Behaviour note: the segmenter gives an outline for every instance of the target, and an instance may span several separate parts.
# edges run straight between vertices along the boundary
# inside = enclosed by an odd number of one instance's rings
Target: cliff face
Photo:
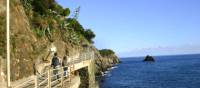
[[[96,60],[96,66],[97,72],[96,70],[96,75],[103,75],[103,73],[113,66],[119,63],[119,59],[114,53],[106,55],[102,55],[101,53],[97,52],[97,54],[99,58],[97,59]]]
[[[11,1],[11,9],[10,13],[11,17],[10,21],[11,29],[11,48],[10,46],[11,52],[11,80],[14,81],[31,76],[32,75],[39,73],[41,73],[46,70],[46,68],[50,65],[52,56],[53,53],[49,50],[53,47],[55,47],[58,54],[58,57],[63,58],[64,54],[69,56],[68,61],[69,63],[72,59],[73,58],[78,58],[81,53],[90,51],[95,52],[94,59],[92,62],[91,66],[89,66],[89,70],[87,74],[83,74],[82,77],[88,75],[89,86],[90,88],[94,88],[95,77],[94,73],[99,74],[100,74],[115,64],[119,62],[119,61],[116,55],[112,54],[107,56],[102,56],[96,48],[84,38],[81,38],[81,43],[77,44],[73,44],[73,40],[67,40],[62,36],[68,35],[72,35],[71,32],[61,29],[59,29],[56,25],[54,30],[52,30],[50,37],[46,35],[42,36],[38,36],[38,32],[34,30],[33,29],[32,20],[36,20],[33,18],[31,21],[29,16],[24,8],[24,7],[20,1],[21,0],[15,0]],[[45,33],[49,30],[44,30],[44,35]],[[84,71],[81,73],[85,73]],[[73,35],[72,38],[74,38]],[[86,79],[81,79],[84,80]]]
[[[24,9],[22,5],[19,0],[15,0],[17,1],[11,3],[11,80],[16,80],[33,75],[33,74],[38,72],[40,73],[45,70],[46,67],[49,66],[51,59],[52,53],[50,53],[49,49],[55,46],[59,57],[61,58],[65,55],[69,55],[69,60],[70,62],[70,58],[76,57],[79,53],[84,52],[84,48],[79,45],[74,45],[70,43],[67,43],[62,40],[62,35],[61,30],[54,30],[56,31],[52,33],[52,39],[54,40],[53,42],[49,40],[47,36],[42,37],[38,37],[36,33],[30,28],[32,28],[30,22],[30,21],[25,13]]]
[[[1,87],[5,86],[2,84],[5,84],[6,78],[6,0],[0,0],[0,85]]]
[[[35,55],[30,54],[34,51],[32,45],[33,44],[34,44],[33,42],[37,41],[33,34],[30,30],[30,26],[29,23],[28,18],[27,18],[22,6],[21,5],[19,1],[15,1],[17,2],[11,3],[10,14],[11,30],[10,28],[11,34],[10,33],[11,41],[11,76],[11,80],[15,80],[32,75],[33,71],[33,66],[34,58],[37,58],[33,56]]]

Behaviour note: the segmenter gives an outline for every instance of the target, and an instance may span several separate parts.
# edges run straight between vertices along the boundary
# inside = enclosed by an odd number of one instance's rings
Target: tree
[[[55,10],[53,9],[59,10],[63,10],[61,6],[56,3],[55,0],[33,0],[32,4],[33,8],[34,11],[40,13],[38,14],[44,15],[48,14],[48,10],[50,9]]]
[[[71,18],[68,18],[66,21],[66,23],[69,23],[69,26],[67,27],[74,29],[74,31],[78,33],[83,35],[84,33],[84,29],[80,23],[75,19]]]
[[[62,16],[66,16],[64,17],[69,16],[70,12],[70,10],[71,9],[67,8],[63,10],[62,15]]]
[[[52,4],[53,5],[49,8],[52,10],[56,12],[56,14],[60,14],[59,15],[63,14],[64,10],[63,7],[56,3]]]
[[[95,38],[96,35],[94,33],[91,29],[86,29],[84,33],[84,37],[91,43],[93,43],[92,39]]]

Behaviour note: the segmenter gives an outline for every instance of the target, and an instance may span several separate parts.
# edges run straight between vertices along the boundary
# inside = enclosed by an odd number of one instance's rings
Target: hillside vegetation
[[[91,29],[84,29],[82,25],[78,22],[76,18],[68,18],[68,17],[70,13],[75,15],[79,13],[71,13],[73,12],[68,9],[70,8],[64,8],[58,4],[57,4],[55,0],[21,0],[22,3],[25,9],[26,14],[28,17],[31,24],[31,28],[38,36],[39,37],[48,37],[48,39],[52,42],[54,41],[53,36],[54,38],[53,34],[56,30],[60,30],[62,34],[63,40],[63,41],[72,43],[78,45],[82,44],[93,43],[92,39],[96,36],[95,35]],[[88,40],[85,40],[86,39]]]
[[[115,53],[106,54],[107,58],[104,58],[103,54],[97,50],[93,44],[94,42],[93,40],[96,36],[92,30],[93,29],[87,29],[82,26],[79,22],[76,17],[69,17],[68,18],[69,14],[73,14],[73,11],[70,11],[69,8],[64,8],[58,4],[55,0],[11,0],[11,57],[11,79],[12,81],[27,77],[45,71],[46,67],[50,66],[51,56],[49,50],[52,46],[57,48],[57,52],[59,57],[63,57],[65,55],[69,55],[70,58],[75,57],[81,53],[86,52],[87,50],[95,52],[96,70],[93,72],[100,73],[106,69],[117,62],[118,60],[117,56],[113,54]],[[115,60],[110,58],[110,57],[115,58]],[[108,59],[110,59],[108,64],[107,61]]]

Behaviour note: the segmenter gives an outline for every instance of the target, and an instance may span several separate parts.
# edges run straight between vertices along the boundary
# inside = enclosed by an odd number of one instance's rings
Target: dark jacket
[[[64,58],[62,62],[62,66],[67,66],[67,58]]]
[[[52,59],[51,66],[55,67],[59,65],[60,65],[60,63],[58,57],[54,56]]]

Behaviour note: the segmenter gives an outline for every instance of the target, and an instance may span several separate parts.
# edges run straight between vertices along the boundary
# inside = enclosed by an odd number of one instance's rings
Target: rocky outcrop
[[[98,54],[99,58],[97,59],[96,60],[96,71],[97,69],[96,74],[97,76],[102,75],[103,75],[106,70],[107,72],[107,70],[120,62],[118,57],[114,54],[106,55],[107,56],[101,55],[99,52]]]
[[[155,61],[153,57],[148,55],[147,55],[143,61],[149,61],[154,62]]]

